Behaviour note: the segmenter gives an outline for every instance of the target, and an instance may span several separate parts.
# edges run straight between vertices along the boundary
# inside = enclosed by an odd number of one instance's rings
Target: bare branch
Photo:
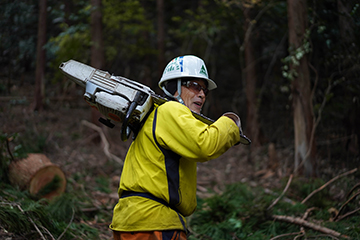
[[[338,221],[339,221],[359,211],[360,211],[360,208],[358,208],[354,210],[338,217],[337,220]]]
[[[283,234],[277,236],[270,239],[271,240],[279,239],[279,238],[291,236],[296,235],[302,234],[301,230],[300,232],[296,232]]]
[[[72,213],[73,211],[71,219],[69,223],[65,229],[62,233],[57,239],[58,240],[62,239],[61,238],[66,232],[70,226],[74,218],[75,212],[73,208],[72,209]]]
[[[98,132],[104,145],[104,146],[103,150],[105,154],[108,158],[116,161],[122,165],[123,165],[123,160],[122,160],[118,157],[110,152],[109,149],[110,146],[108,141],[107,140],[105,135],[101,128],[92,123],[89,122],[85,120],[82,120],[81,123],[86,126]]]
[[[349,197],[355,189],[360,187],[360,183],[357,183],[349,192],[347,195],[347,198],[349,198]]]
[[[25,215],[26,215],[29,220],[33,225],[36,230],[39,234],[43,240],[47,240],[46,239],[42,233],[39,229],[38,227],[32,219],[33,218],[31,218],[28,216],[26,214],[23,210],[19,204],[16,204],[16,207]]]
[[[306,197],[301,203],[303,204],[315,194],[323,189],[329,185],[336,180],[342,177],[353,173],[357,171],[358,169],[356,168],[352,170],[339,175],[335,177],[323,185],[319,188],[315,190]]]
[[[349,237],[333,230],[325,227],[320,226],[305,220],[297,217],[286,216],[278,215],[273,215],[272,217],[276,220],[292,223],[309,228],[313,229],[313,230],[321,232],[327,234],[337,237],[342,237],[348,239],[349,239]]]
[[[318,209],[316,207],[312,207],[312,208],[307,209],[305,213],[302,218],[303,219],[305,220],[307,218],[311,211]]]
[[[276,205],[278,201],[282,198],[288,189],[292,180],[293,176],[292,174],[291,174],[287,183],[287,184],[282,193],[267,209],[268,210],[269,210],[274,206]]]
[[[48,229],[43,226],[39,226],[51,237],[51,240],[55,240],[55,239]]]
[[[359,209],[356,210],[343,215],[342,215],[340,219],[339,218],[340,213],[347,204],[353,200],[359,195],[360,195],[360,191],[359,191],[356,193],[343,204],[340,208],[333,220],[335,221],[339,221],[339,220],[344,218],[358,211]]]

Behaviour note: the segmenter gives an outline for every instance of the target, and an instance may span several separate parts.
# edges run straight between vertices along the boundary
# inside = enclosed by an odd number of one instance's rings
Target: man
[[[247,144],[251,143],[242,133],[239,117],[233,113],[227,113],[212,124],[208,125],[198,120],[193,116],[192,111],[199,114],[209,91],[217,87],[214,81],[208,78],[207,70],[203,60],[195,56],[187,55],[173,59],[167,66],[158,85],[172,101],[167,102],[154,109],[150,114],[130,147],[125,160],[118,192],[120,199],[114,210],[113,220],[110,226],[114,233],[114,240],[141,239],[157,239],[161,240],[174,239],[186,239],[186,222],[185,217],[190,215],[196,210],[196,168],[197,162],[204,162],[218,157],[231,147],[240,142]]]

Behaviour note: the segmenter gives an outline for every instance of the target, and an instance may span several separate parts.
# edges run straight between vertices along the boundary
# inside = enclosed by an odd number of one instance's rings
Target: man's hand
[[[251,142],[251,140],[246,137],[243,133],[243,130],[242,130],[240,117],[236,114],[232,112],[227,112],[222,115],[228,117],[233,120],[238,127],[239,128],[240,136],[240,143],[247,145],[249,145]]]
[[[232,112],[226,112],[228,113],[224,113],[223,116],[230,117],[228,118],[232,119],[239,128],[240,130],[241,128],[241,123],[240,119],[238,115]]]

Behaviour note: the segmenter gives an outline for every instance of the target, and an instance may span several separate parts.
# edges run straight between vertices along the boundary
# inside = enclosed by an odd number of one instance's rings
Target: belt
[[[179,212],[174,205],[172,205],[168,203],[164,200],[157,197],[149,193],[143,192],[125,191],[123,191],[120,198],[124,198],[134,196],[138,196],[150,199],[157,202],[162,204],[170,208],[175,211],[178,215],[181,223],[183,227],[185,232],[188,233],[188,229],[186,228],[185,223]]]

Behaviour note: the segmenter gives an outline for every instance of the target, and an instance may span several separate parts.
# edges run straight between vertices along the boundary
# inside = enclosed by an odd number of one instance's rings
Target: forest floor
[[[85,223],[99,229],[101,239],[112,239],[112,234],[108,227],[111,221],[112,209],[117,201],[117,189],[121,173],[121,162],[124,158],[131,141],[124,142],[120,141],[120,124],[113,129],[102,127],[100,132],[93,130],[87,123],[91,122],[91,109],[82,98],[83,90],[72,86],[64,94],[57,89],[51,89],[47,90],[45,109],[39,112],[35,112],[31,110],[34,88],[30,85],[23,84],[20,88],[15,86],[11,89],[11,93],[0,98],[0,114],[1,132],[9,134],[18,133],[18,138],[25,142],[31,143],[29,147],[36,151],[40,150],[55,164],[59,165],[66,175],[69,184],[76,188],[76,184],[83,184],[89,196],[95,205],[104,206],[108,211],[108,215],[103,215],[102,219],[94,219]],[[260,186],[267,189],[282,189],[291,173],[293,154],[292,145],[284,149],[271,148],[267,145],[251,151],[249,146],[239,145],[232,148],[220,157],[211,161],[198,164],[198,197],[203,198],[222,193],[227,184],[239,182],[246,183],[252,186]],[[110,192],[105,193],[99,189],[98,182],[108,178]],[[107,142],[109,152],[117,157],[110,157],[105,148]],[[102,132],[106,138],[101,139]]]

